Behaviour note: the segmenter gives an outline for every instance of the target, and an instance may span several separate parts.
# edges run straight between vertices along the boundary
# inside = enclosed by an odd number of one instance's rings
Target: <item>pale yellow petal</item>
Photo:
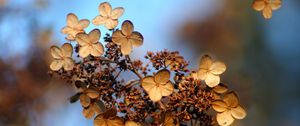
[[[101,16],[97,16],[93,19],[92,23],[95,25],[100,25],[105,24],[108,19],[109,18]]]
[[[53,58],[58,59],[62,59],[63,58],[63,54],[60,48],[56,46],[51,46],[50,48],[50,52]]]
[[[132,33],[129,37],[128,41],[132,43],[133,47],[138,47],[142,45],[143,43],[143,36],[138,32],[132,32]]]
[[[227,85],[223,83],[219,83],[218,85],[213,88],[213,92],[214,91],[217,93],[222,94],[220,93],[224,93],[228,90],[228,86]]]
[[[265,8],[266,4],[264,0],[255,0],[252,5],[252,8],[257,11],[261,11]]]
[[[107,2],[104,2],[100,4],[98,8],[99,11],[101,16],[110,16],[111,14],[112,9],[111,5]]]
[[[101,33],[99,29],[93,29],[88,35],[90,43],[98,43],[99,39],[100,39]]]
[[[269,4],[269,6],[273,9],[271,10],[276,10],[280,8],[282,4],[282,1],[280,0],[272,0]]]
[[[111,29],[115,28],[118,24],[118,20],[112,19],[107,19],[106,23],[105,21],[105,26],[107,29]]]
[[[79,48],[79,56],[83,58],[87,57],[90,53],[91,54],[92,47],[87,45],[85,46],[83,46]]]
[[[196,76],[197,74],[196,79],[202,80],[205,80],[207,76],[208,72],[209,71],[205,69],[201,69],[196,73],[195,74]]]
[[[101,56],[104,52],[104,48],[102,44],[101,43],[97,43],[92,45],[93,46],[91,51],[91,55],[96,56]]]
[[[217,75],[213,75],[215,74],[208,73],[204,81],[205,81],[205,82],[209,87],[213,87],[217,86],[220,82],[220,77]]]
[[[110,18],[115,19],[117,19],[122,16],[124,12],[124,8],[120,7],[116,7],[118,8],[113,9],[111,14],[110,17]]]
[[[82,112],[85,117],[89,119],[93,118],[95,113],[95,112],[92,107],[87,107],[89,108],[84,108]]]
[[[226,103],[221,100],[215,100],[217,101],[213,101],[212,104],[212,108],[217,112],[222,112],[226,111],[228,106],[227,107]]]
[[[74,65],[74,63],[73,59],[68,57],[69,58],[64,58],[64,61],[63,68],[68,71],[73,69]]]
[[[121,47],[121,51],[123,55],[129,55],[132,51],[132,47],[133,49],[132,44],[133,43],[125,42],[127,43],[122,43]]]
[[[161,85],[160,86],[160,87],[162,91],[162,96],[168,96],[172,94],[174,90],[173,84],[169,81],[168,83]]]
[[[262,13],[265,19],[270,19],[272,16],[272,10],[270,6],[266,6],[263,10]]]
[[[99,96],[99,92],[95,89],[93,88],[89,88],[85,90],[86,95],[91,98],[94,99],[98,97]]]
[[[73,30],[71,27],[67,26],[66,26],[61,29],[61,33],[66,34],[67,34]]]
[[[57,71],[62,68],[62,67],[64,63],[62,60],[56,60],[52,61],[52,63],[50,65],[50,69],[54,71]]]
[[[73,49],[72,45],[70,43],[66,43],[62,45],[61,50],[64,57],[72,57]]]
[[[131,21],[127,20],[123,22],[122,25],[122,29],[121,27],[122,33],[126,36],[132,35],[130,34],[133,32],[134,28],[133,23]]]
[[[70,12],[67,16],[67,26],[69,26],[73,28],[78,24],[78,18],[75,14],[71,13]]]
[[[234,91],[230,91],[232,92],[229,92],[224,95],[224,99],[223,99],[226,104],[232,108],[237,107],[239,103],[238,97],[236,93]]]
[[[91,102],[90,98],[86,95],[85,94],[81,94],[80,97],[80,102],[83,107],[88,107],[89,106]]]
[[[218,124],[222,126],[226,126],[230,125],[234,122],[234,118],[232,117],[230,112],[229,111],[225,111],[221,113],[217,113],[216,119],[217,119]]]
[[[233,117],[237,119],[241,119],[245,118],[247,114],[244,108],[239,105],[240,106],[235,107],[237,108],[232,108],[230,111]]]
[[[141,124],[133,121],[126,121],[125,126],[141,126]]]
[[[161,95],[162,91],[159,87],[155,86],[148,92],[149,94],[150,99],[154,102],[160,101],[161,97],[162,99],[162,93]]]
[[[226,69],[226,65],[222,62],[216,61],[218,62],[214,62],[209,68],[209,72],[215,74],[215,75],[219,75],[223,73]]]
[[[204,69],[208,70],[210,66],[211,66],[213,62],[211,57],[209,55],[206,55],[202,56],[202,57],[200,61],[200,68],[198,69]]]
[[[165,69],[159,71],[155,74],[154,78],[155,82],[159,84],[164,84],[168,82],[170,78],[170,71],[169,71]]]
[[[79,33],[81,34],[77,34],[75,40],[76,38],[76,40],[80,46],[84,46],[89,44],[90,43],[89,36],[88,35],[84,33]]]
[[[152,76],[148,76],[144,78],[143,78],[141,82],[141,84],[145,91],[149,92],[150,90],[156,86],[156,83],[154,81],[154,77]]]
[[[124,43],[128,43],[126,42],[128,41],[126,37],[122,32],[121,30],[116,30],[118,31],[113,32],[112,36],[112,40],[115,44],[120,45]]]

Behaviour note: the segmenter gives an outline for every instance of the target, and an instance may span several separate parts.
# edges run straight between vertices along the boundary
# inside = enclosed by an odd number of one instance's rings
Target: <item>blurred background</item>
[[[265,20],[259,12],[254,11],[251,7],[252,0],[243,1],[239,0],[156,0],[149,1],[133,0],[113,0],[109,2],[115,7],[125,7],[125,12],[119,21],[121,22],[128,19],[133,22],[136,30],[142,33],[145,39],[143,47],[134,49],[133,57],[142,57],[148,50],[157,51],[164,49],[177,50],[191,63],[191,68],[196,69],[201,55],[208,53],[227,64],[228,69],[222,76],[222,81],[228,84],[230,88],[237,91],[240,97],[240,102],[247,108],[248,116],[240,121],[235,121],[234,126],[300,126],[300,106],[300,41],[300,0],[284,0],[281,9],[274,12],[271,20]],[[54,78],[50,78],[47,72],[51,57],[49,57],[49,47],[54,44],[60,45],[65,42],[64,35],[60,33],[60,29],[66,25],[66,15],[71,12],[76,14],[80,19],[85,18],[92,20],[98,14],[98,6],[103,0],[0,0],[0,126],[92,126],[94,121],[85,119],[81,114],[82,108],[78,103],[70,104],[67,99],[76,92],[73,87]],[[100,25],[102,35],[107,32],[104,27]],[[87,28],[88,32],[96,27],[92,24]]]

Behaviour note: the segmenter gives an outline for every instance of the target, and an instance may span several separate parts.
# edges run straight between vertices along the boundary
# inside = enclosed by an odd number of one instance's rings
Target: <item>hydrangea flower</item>
[[[103,24],[107,29],[111,29],[115,28],[118,24],[118,18],[123,15],[124,11],[125,10],[121,7],[118,7],[112,10],[112,8],[110,4],[106,2],[102,3],[101,3],[98,8],[100,15],[96,16],[93,20],[93,24],[96,25],[101,25]]]
[[[255,0],[252,5],[253,9],[255,9],[257,11],[262,11],[262,13],[265,19],[270,19],[272,16],[272,10],[276,10],[280,8],[282,3],[282,1],[280,0]]]
[[[63,34],[67,34],[68,36],[65,38],[68,40],[73,41],[78,33],[84,33],[84,29],[90,24],[90,21],[86,19],[78,20],[78,18],[75,14],[71,13],[70,12],[67,16],[67,26],[63,27],[61,31]]]
[[[160,101],[160,100],[162,97],[163,96],[168,96],[173,93],[174,88],[172,84],[169,79],[170,77],[170,72],[167,70],[160,70],[158,73],[153,76],[148,76],[142,79],[142,86],[147,93],[148,93],[151,100],[155,102]]]
[[[134,32],[134,27],[131,21],[127,20],[122,23],[122,26],[121,30],[119,30],[115,31],[112,35],[112,41],[118,45],[122,46],[121,47],[121,50],[122,54],[126,55],[130,54],[133,48],[134,47],[138,47],[142,45],[143,43],[143,37],[139,32],[135,31]]]
[[[96,29],[95,29],[88,33],[90,34],[82,33],[81,33],[76,36],[76,40],[80,46],[79,51],[79,56],[83,57],[84,58],[91,54],[93,56],[100,56],[104,53],[104,49],[103,45],[99,42],[99,37],[100,39],[101,34],[100,30]]]
[[[121,118],[117,116],[117,111],[114,109],[111,109],[107,110],[107,111],[96,116],[94,120],[94,126],[123,126],[125,125],[122,119]]]
[[[61,48],[60,48],[56,46],[51,46],[50,49],[51,54],[54,59],[50,65],[50,69],[54,71],[58,71],[59,69],[64,68],[66,70],[72,70],[74,66],[74,62],[72,58],[73,48],[71,44],[67,43],[66,43],[64,44],[63,44]]]

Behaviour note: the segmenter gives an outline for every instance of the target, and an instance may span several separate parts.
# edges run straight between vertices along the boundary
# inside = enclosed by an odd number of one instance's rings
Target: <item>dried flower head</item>
[[[118,24],[118,18],[122,16],[124,12],[124,9],[122,7],[118,7],[112,10],[112,8],[110,4],[106,2],[102,3],[101,3],[98,8],[100,15],[96,16],[93,20],[93,24],[96,25],[101,25],[103,24],[107,29],[111,29],[115,28]]]
[[[262,11],[262,13],[265,19],[270,19],[272,16],[272,11],[275,10],[279,9],[281,7],[282,1],[280,0],[254,0],[253,5],[252,3],[252,8],[256,10],[257,11]]]
[[[127,55],[129,55],[131,52],[133,47],[138,47],[142,45],[143,43],[143,37],[139,32],[135,31],[133,31],[134,29],[134,27],[131,21],[127,20],[122,23],[122,26],[121,30],[119,30],[115,31],[112,35],[112,41],[116,44],[121,46],[121,50],[122,54]]]
[[[104,113],[99,114],[95,119],[94,122],[94,126],[124,126],[124,123],[122,119],[116,115],[117,113],[118,112],[114,109],[110,109],[108,110]]]
[[[53,46],[50,48],[51,54],[54,59],[50,65],[51,70],[56,71],[62,68],[62,67],[66,70],[72,70],[74,65],[74,62],[72,58],[73,48],[71,44],[67,43],[64,43],[61,48],[57,47],[58,46]]]
[[[78,18],[75,14],[71,13],[70,12],[67,16],[67,26],[63,27],[61,31],[63,34],[67,34],[68,36],[67,35],[66,39],[69,40],[73,41],[78,33],[84,33],[84,29],[87,28],[90,23],[90,21],[86,19],[78,20]]]

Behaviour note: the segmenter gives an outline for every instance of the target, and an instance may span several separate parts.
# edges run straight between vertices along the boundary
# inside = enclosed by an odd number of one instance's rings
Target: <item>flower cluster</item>
[[[172,52],[165,50],[158,52],[148,52],[145,57],[147,63],[143,63],[140,59],[136,60],[132,60],[130,55],[134,48],[141,46],[144,41],[142,34],[135,30],[132,21],[126,20],[122,23],[120,30],[115,28],[118,26],[118,18],[123,15],[124,9],[120,7],[113,9],[109,3],[106,2],[99,5],[100,14],[93,19],[92,23],[95,25],[103,25],[112,32],[104,35],[104,43],[100,42],[101,32],[97,27],[88,33],[84,29],[89,26],[90,21],[86,19],[78,20],[78,17],[72,13],[67,15],[67,25],[62,29],[62,33],[67,34],[66,40],[71,41],[64,44],[60,47],[56,46],[51,46],[50,51],[54,59],[50,66],[50,73],[74,85],[79,91],[69,99],[71,103],[75,102],[79,100],[83,110],[83,115],[89,119],[94,118],[94,126],[132,126],[147,125],[176,126],[189,124],[209,126],[217,123],[220,125],[229,125],[233,123],[234,119],[243,119],[246,115],[246,111],[240,104],[236,93],[232,91],[228,92],[228,86],[221,82],[220,75],[226,71],[226,65],[220,61],[215,61],[208,55],[204,55],[201,59],[198,70],[194,71],[188,68],[188,63],[178,51]],[[119,75],[130,72],[137,76],[131,79],[126,78],[126,80]],[[78,56],[73,58],[73,51]],[[215,113],[208,112],[215,109]]]
[[[253,4],[252,5],[253,9],[257,11],[262,11],[262,14],[265,19],[270,19],[272,16],[272,12],[273,10],[277,10],[281,7],[282,1],[280,0],[254,0]]]

